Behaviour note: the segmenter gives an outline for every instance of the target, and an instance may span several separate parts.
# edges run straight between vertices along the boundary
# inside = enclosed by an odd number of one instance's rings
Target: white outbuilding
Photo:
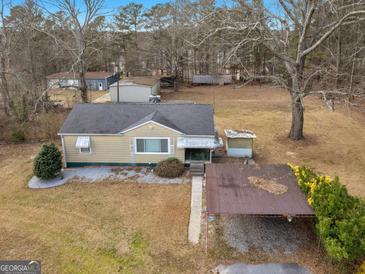
[[[147,102],[159,100],[160,88],[160,80],[156,78],[150,77],[131,77],[117,82],[110,86],[110,96],[112,102]]]
[[[241,157],[252,158],[253,154],[253,141],[256,137],[255,133],[249,130],[239,130],[225,129],[224,132],[225,132],[226,140],[226,145],[227,155],[230,157]]]

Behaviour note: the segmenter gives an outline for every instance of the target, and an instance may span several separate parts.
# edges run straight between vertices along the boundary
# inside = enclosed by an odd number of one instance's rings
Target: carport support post
[[[205,212],[206,225],[206,229],[205,234],[206,238],[205,241],[206,239],[205,244],[205,250],[207,254],[208,252],[208,211]]]

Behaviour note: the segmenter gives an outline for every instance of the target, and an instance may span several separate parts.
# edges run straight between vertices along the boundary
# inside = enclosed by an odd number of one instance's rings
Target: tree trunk
[[[289,135],[289,138],[295,140],[299,140],[304,138],[303,134],[304,116],[304,109],[300,99],[299,98],[297,94],[298,93],[293,93],[292,96],[292,120],[291,127]]]
[[[341,71],[340,73],[341,65],[341,56],[342,52],[341,35],[341,28],[339,28],[337,32],[336,43],[336,88],[338,88],[340,87],[341,77]]]
[[[7,70],[6,66],[6,62],[3,57],[2,57],[0,61],[1,62],[0,69],[0,84],[1,98],[3,103],[3,107],[4,113],[6,116],[10,116],[10,111],[12,108],[12,101],[10,97],[9,87],[6,74],[6,70]]]
[[[79,87],[81,94],[81,98],[83,103],[87,103],[88,101],[87,87],[85,77],[85,72],[82,70],[81,69],[79,80]]]

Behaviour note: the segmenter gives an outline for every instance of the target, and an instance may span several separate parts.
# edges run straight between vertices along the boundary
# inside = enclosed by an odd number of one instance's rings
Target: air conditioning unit
[[[152,103],[160,103],[161,101],[161,99],[159,95],[150,95],[149,98],[149,102]]]

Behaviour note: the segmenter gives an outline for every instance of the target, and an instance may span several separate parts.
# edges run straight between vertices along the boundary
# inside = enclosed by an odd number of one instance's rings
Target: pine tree
[[[62,166],[62,157],[61,153],[54,143],[44,144],[41,150],[37,156],[34,161],[33,171],[34,175],[42,179],[47,180],[54,178],[60,173]]]

